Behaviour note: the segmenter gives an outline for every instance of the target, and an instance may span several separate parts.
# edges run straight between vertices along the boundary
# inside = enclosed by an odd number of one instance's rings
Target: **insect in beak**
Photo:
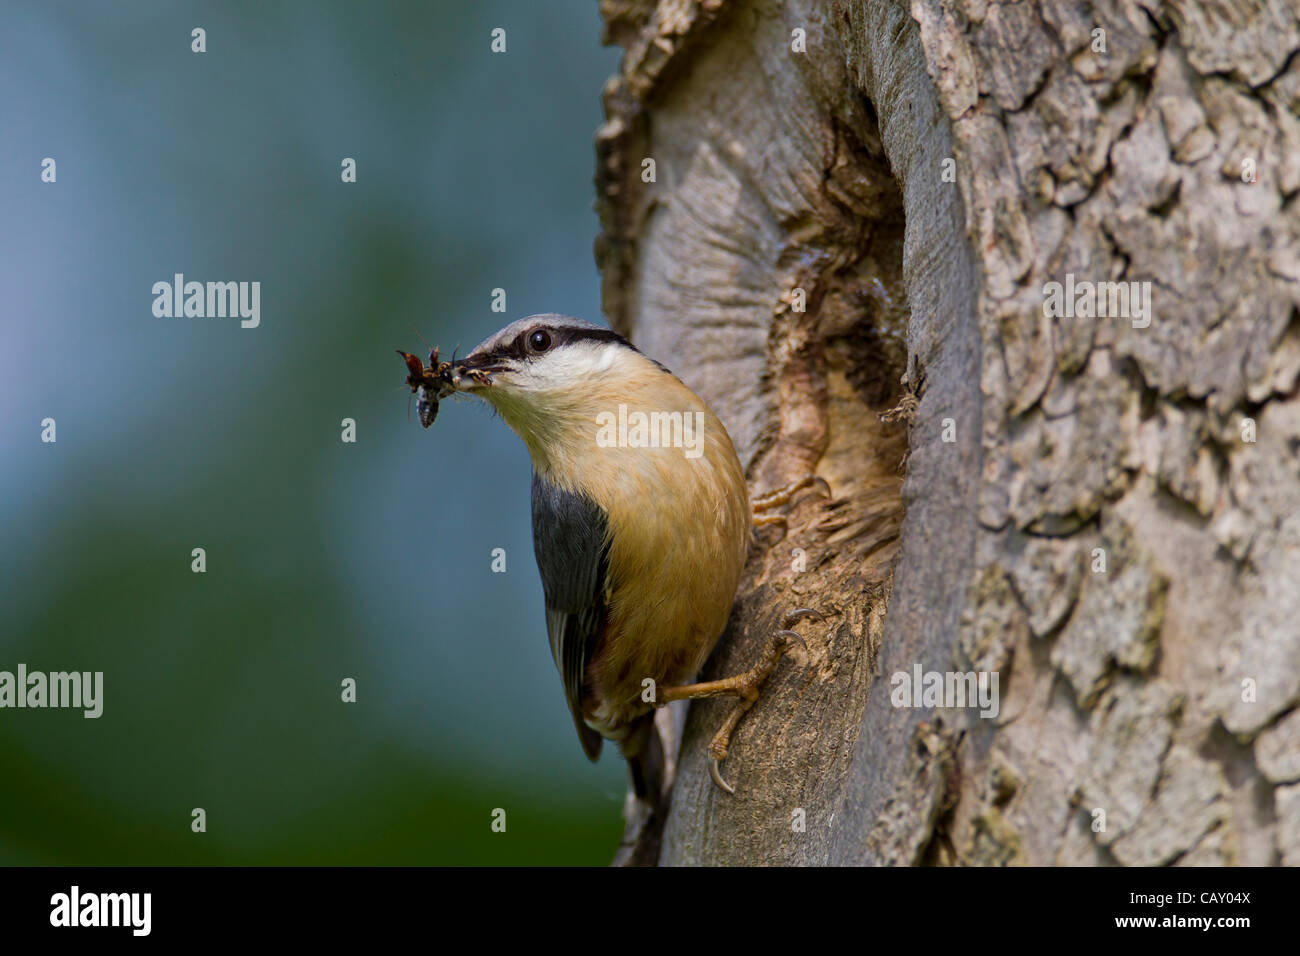
[[[427,429],[433,424],[437,416],[441,399],[456,389],[450,384],[450,362],[439,362],[439,351],[435,347],[430,353],[427,367],[413,354],[399,350],[395,350],[402,356],[408,371],[406,382],[413,394],[417,394],[417,413],[423,427]]]

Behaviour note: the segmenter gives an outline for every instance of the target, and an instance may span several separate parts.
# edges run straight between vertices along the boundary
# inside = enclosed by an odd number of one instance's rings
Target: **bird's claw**
[[[825,619],[823,613],[811,608],[797,608],[787,613],[783,620],[782,628],[789,628],[796,622],[805,618],[810,618],[820,621]]]
[[[734,795],[735,789],[721,776],[720,763],[727,757],[731,737],[743,716],[758,699],[761,687],[794,641],[798,641],[808,651],[808,646],[803,637],[791,628],[793,624],[806,618],[824,620],[822,613],[810,608],[799,608],[787,613],[783,620],[784,627],[774,636],[762,658],[747,672],[725,679],[684,686],[664,688],[655,703],[660,706],[674,701],[726,695],[738,698],[738,704],[724,719],[709,746],[709,774],[715,785],[728,794]]]
[[[734,795],[734,788],[725,781],[721,775],[720,768],[720,759],[711,756],[709,760],[709,770],[711,778],[716,785],[725,792],[730,795]]]

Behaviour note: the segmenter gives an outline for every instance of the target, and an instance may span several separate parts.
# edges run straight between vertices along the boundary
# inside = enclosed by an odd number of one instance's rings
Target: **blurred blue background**
[[[513,318],[554,310],[600,320],[592,182],[601,88],[619,54],[603,47],[593,0],[442,3],[163,4],[9,3],[0,14],[0,282],[0,602],[0,669],[104,671],[104,716],[90,721],[74,710],[0,710],[0,864],[608,863],[618,839],[625,770],[614,755],[593,766],[581,755],[547,646],[529,522],[529,462],[522,444],[482,406],[454,401],[427,433],[410,412],[397,347],[425,355],[427,342],[464,351]],[[244,330],[234,318],[155,318],[152,285],[178,272],[195,281],[261,281],[261,327]],[[340,182],[342,158],[356,158],[357,183]],[[191,549],[206,548],[207,573],[191,573]],[[40,182],[42,158],[57,160],[57,183]],[[41,419],[57,420],[57,443],[41,443]],[[357,443],[341,442],[341,419],[357,420]],[[206,809],[207,833],[190,832],[194,807]],[[507,52],[491,53],[491,30],[506,29]],[[358,702],[342,703],[340,682],[355,678]],[[507,313],[489,310],[495,287],[507,290]],[[506,549],[507,573],[491,572],[492,549]],[[192,28],[206,29],[206,53],[191,52]],[[492,809],[506,809],[506,833],[491,831]]]

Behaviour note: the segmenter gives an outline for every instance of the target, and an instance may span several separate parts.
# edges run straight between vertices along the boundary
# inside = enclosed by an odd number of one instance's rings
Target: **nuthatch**
[[[726,626],[747,554],[753,514],[741,465],[725,427],[693,391],[610,329],[566,316],[546,314],[520,319],[486,340],[460,362],[439,362],[434,352],[429,370],[405,352],[411,388],[433,402],[455,391],[484,398],[527,446],[533,464],[532,509],[534,548],[543,586],[548,636],[571,714],[586,756],[596,761],[605,738],[617,742],[628,762],[635,795],[657,805],[664,782],[662,744],[654,727],[653,709],[670,701],[727,694],[741,697],[741,707],[727,720],[709,750],[715,783],[731,792],[717,771],[733,729],[795,633],[782,630],[757,666],[745,675],[689,686]],[[760,509],[788,501],[790,493],[813,482],[808,479],[753,506]]]

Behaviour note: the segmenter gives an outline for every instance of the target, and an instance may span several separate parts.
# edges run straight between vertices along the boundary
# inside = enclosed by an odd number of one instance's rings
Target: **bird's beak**
[[[497,374],[509,371],[508,367],[499,363],[491,356],[478,356],[470,355],[463,362],[452,366],[444,372],[444,380],[448,386],[458,391],[472,392],[492,385]]]

